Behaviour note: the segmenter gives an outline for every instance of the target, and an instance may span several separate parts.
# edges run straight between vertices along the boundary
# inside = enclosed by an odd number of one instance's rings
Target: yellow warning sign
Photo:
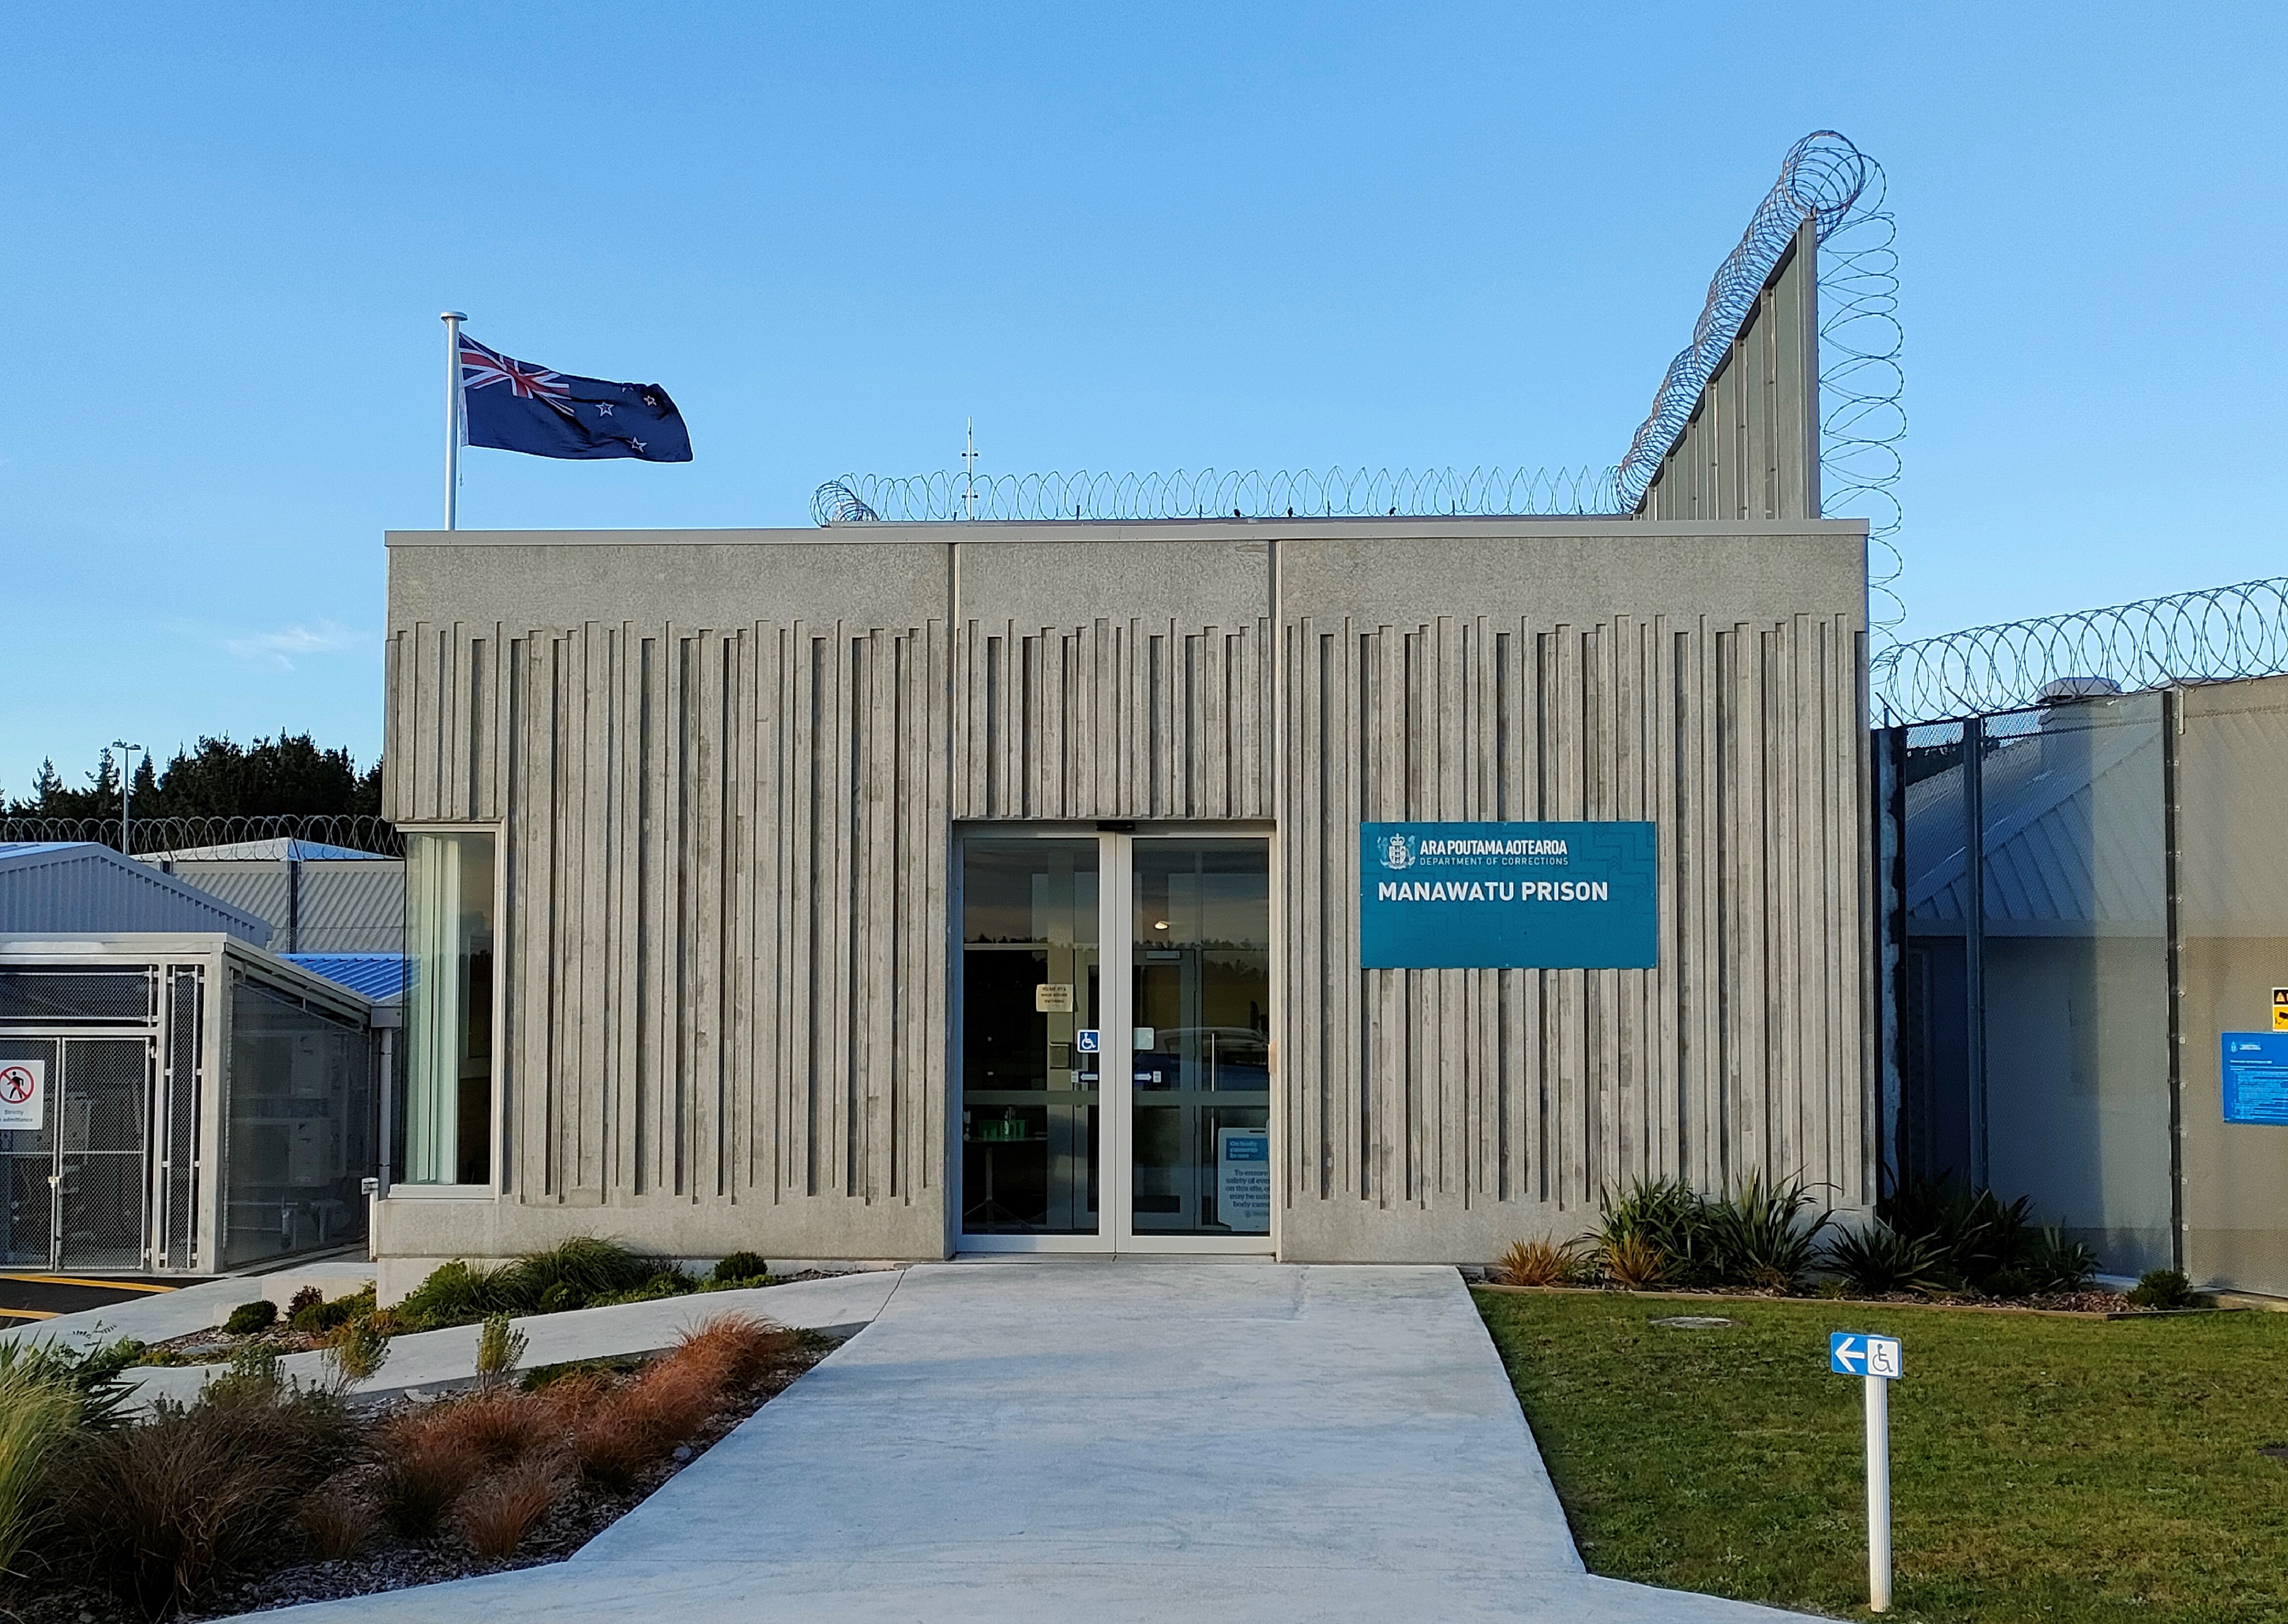
[[[2272,991],[2272,1029],[2276,1032],[2288,1032],[2288,987],[2274,987]]]

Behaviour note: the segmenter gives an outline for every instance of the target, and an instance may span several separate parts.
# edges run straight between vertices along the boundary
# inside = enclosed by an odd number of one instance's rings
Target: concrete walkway
[[[1639,1620],[1744,1624],[1798,1615],[1587,1577],[1490,1342],[1454,1271],[1442,1269],[1088,1263],[930,1265],[906,1271],[877,1321],[567,1564],[263,1615],[305,1624],[652,1620],[715,1624],[777,1620],[1070,1624],[1332,1620]]]

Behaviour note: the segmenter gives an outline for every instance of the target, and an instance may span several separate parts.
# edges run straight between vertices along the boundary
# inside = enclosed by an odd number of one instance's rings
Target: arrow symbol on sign
[[[1868,1353],[1856,1336],[1843,1338],[1832,1350],[1835,1361],[1849,1369],[1855,1367],[1863,1370]]]

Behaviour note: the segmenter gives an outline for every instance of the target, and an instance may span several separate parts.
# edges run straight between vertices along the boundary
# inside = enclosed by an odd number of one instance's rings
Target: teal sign
[[[1657,961],[1656,829],[1650,821],[1601,822],[1372,822],[1361,825],[1360,907],[1361,963],[1367,968],[1651,968]]]

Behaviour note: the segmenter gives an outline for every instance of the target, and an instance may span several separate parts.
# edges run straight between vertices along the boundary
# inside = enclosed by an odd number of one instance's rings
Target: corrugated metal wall
[[[1707,1190],[1731,1187],[1748,1171],[1812,1182],[1839,1206],[1869,1200],[1860,891],[1863,834],[1857,617],[1799,615],[1756,624],[1617,617],[1585,627],[1477,616],[1392,625],[1303,619],[1289,627],[1291,762],[1284,889],[1289,904],[1284,1057],[1291,1249],[1320,1256],[1434,1256],[1456,1234],[1525,1232],[1535,1208],[1593,1210],[1601,1191],[1641,1176],[1681,1176]],[[1357,825],[1363,820],[1653,820],[1659,827],[1661,964],[1651,971],[1356,970]]]
[[[1637,510],[1643,518],[1674,519],[1799,519],[1821,515],[1817,249],[1815,223],[1807,220],[1768,281],[1747,321],[1704,387],[1698,408],[1667,455]]]
[[[266,945],[272,933],[259,918],[106,847],[82,844],[47,848],[21,848],[0,862],[0,932],[117,933],[137,931],[227,934],[258,946]]]

